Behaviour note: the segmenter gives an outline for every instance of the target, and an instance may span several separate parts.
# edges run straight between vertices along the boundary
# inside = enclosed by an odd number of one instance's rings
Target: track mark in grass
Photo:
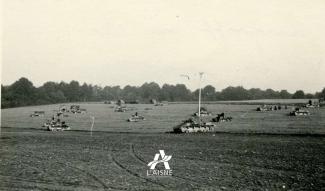
[[[130,145],[130,154],[141,163],[143,164],[147,164],[146,161],[145,161],[138,156],[136,154],[134,149],[134,145],[132,142]]]
[[[56,162],[56,163],[67,167],[68,168],[73,169],[86,175],[89,177],[90,177],[103,187],[104,190],[108,189],[112,189],[123,190],[123,188],[119,188],[111,186],[106,185],[102,180],[92,173],[84,169],[83,169],[70,165],[70,162],[66,163],[60,162]],[[47,160],[47,159],[39,157],[34,157],[37,158],[41,160]]]
[[[86,174],[92,178],[101,185],[102,185],[104,189],[108,189],[109,187],[101,180],[96,176],[88,171],[77,167],[70,166],[68,167],[73,168],[77,170]]]
[[[163,184],[159,183],[147,178],[143,177],[127,168],[115,159],[113,152],[113,145],[111,148],[110,155],[112,162],[118,167],[125,171],[129,174],[135,177],[139,178],[156,185],[160,186],[164,188],[168,188]]]
[[[68,165],[64,163],[60,163],[63,164],[64,164],[68,167],[74,169],[83,173],[87,175],[93,179],[98,183],[105,189],[111,189],[124,190],[124,188],[116,187],[106,185],[106,183],[99,178],[97,176],[90,172],[84,169],[79,168],[74,166]]]
[[[228,167],[233,168],[250,170],[258,172],[268,172],[274,174],[280,174],[278,173],[287,174],[292,174],[292,175],[297,173],[299,171],[291,170],[285,170],[273,168],[269,168],[260,166],[257,166],[253,164],[241,164],[226,162],[221,162],[215,161],[214,165],[216,166],[223,167]],[[203,162],[207,160],[205,160],[198,158],[193,157],[189,157],[186,159],[193,160],[198,160]],[[235,159],[236,158],[232,159],[235,160]]]
[[[167,187],[163,184],[161,184],[157,182],[151,180],[143,177],[136,173],[135,173],[127,168],[125,167],[114,158],[112,154],[112,161],[120,168],[124,170],[130,174],[138,178],[140,178],[148,182],[152,182],[151,183],[164,187],[165,188]]]
[[[36,187],[39,190],[74,190],[76,189],[75,185],[71,184],[60,184],[56,182],[46,181],[35,180],[31,180],[26,178],[21,178],[10,176],[4,176],[0,175],[1,181],[1,183],[3,183],[0,188],[5,188],[7,183],[9,188],[13,189],[12,188],[14,187],[20,190],[20,189],[35,190]],[[94,190],[99,188],[91,185],[87,185],[86,190],[89,189]],[[86,188],[81,188],[84,189]]]

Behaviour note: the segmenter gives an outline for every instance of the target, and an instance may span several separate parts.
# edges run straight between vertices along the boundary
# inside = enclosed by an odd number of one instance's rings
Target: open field
[[[183,120],[188,118],[197,109],[197,105],[193,104],[173,104],[166,106],[154,106],[149,104],[127,105],[134,110],[123,113],[115,112],[111,105],[90,103],[92,104],[80,104],[81,108],[86,108],[88,112],[85,114],[73,114],[69,113],[69,117],[62,118],[70,125],[73,130],[89,130],[92,122],[90,116],[94,116],[95,120],[94,131],[127,132],[150,133],[164,132],[171,131],[173,127]],[[215,114],[224,112],[226,116],[231,116],[235,119],[230,123],[221,123],[214,129],[219,132],[263,133],[294,134],[325,134],[325,108],[321,108],[309,109],[311,116],[289,117],[286,115],[291,111],[291,107],[286,110],[263,112],[254,111],[258,105],[206,104],[208,110]],[[1,127],[14,127],[23,128],[42,129],[42,124],[54,114],[54,110],[58,110],[60,105],[50,105],[46,106],[26,107],[7,109],[1,110],[2,120]],[[127,122],[126,119],[136,112],[145,117],[146,121],[134,123]],[[28,116],[35,110],[45,110],[45,116],[32,118]],[[146,110],[146,108],[152,108],[152,110]]]
[[[110,105],[98,104],[80,104],[82,108],[86,108],[89,112],[85,114],[70,114],[65,120],[72,127],[72,131],[59,132],[49,132],[41,128],[42,123],[53,114],[53,110],[58,109],[58,105],[16,108],[2,110],[0,146],[0,190],[158,190],[322,190],[325,186],[325,108],[310,109],[311,116],[290,117],[286,115],[290,110],[263,112],[254,111],[258,105],[229,105],[225,104],[207,105],[208,109],[213,113],[224,113],[235,118],[232,122],[219,123],[216,129],[217,133],[195,134],[175,134],[165,133],[196,110],[196,104],[176,104],[160,107],[155,107],[151,105],[129,105],[135,110],[124,113],[115,113]],[[169,162],[174,176],[161,178],[146,176],[147,165],[161,148],[167,153],[173,157]],[[136,111],[145,116],[147,121],[129,124],[125,120]],[[32,118],[28,116],[35,110],[45,110],[45,117]],[[91,121],[90,116],[95,116],[96,119],[92,138],[89,132]],[[145,108],[154,108],[146,111]]]
[[[227,101],[205,101],[206,104],[236,104],[247,105],[266,104],[286,104],[290,105],[299,104],[304,104],[308,103],[309,100],[311,100],[314,102],[319,102],[319,100],[317,99],[260,99],[258,100],[245,100]],[[180,104],[187,103],[198,104],[195,102],[179,102]],[[175,102],[173,103],[178,103],[176,102]]]
[[[321,137],[272,135],[254,135],[214,134],[185,135],[167,134],[109,133],[95,132],[91,138],[87,132],[71,132],[57,133],[25,129],[4,129],[1,140],[0,159],[0,190],[17,189],[40,190],[187,190],[191,189],[212,190],[299,190],[321,190],[325,185],[324,179],[325,169],[325,138]],[[154,178],[146,176],[147,165],[153,158],[158,149],[164,149],[166,153],[172,155],[170,165],[173,171],[173,176],[164,178]]]

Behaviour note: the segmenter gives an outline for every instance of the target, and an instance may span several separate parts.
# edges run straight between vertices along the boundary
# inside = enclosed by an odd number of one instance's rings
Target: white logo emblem
[[[165,167],[165,169],[169,170],[170,168],[168,161],[170,160],[172,156],[170,155],[171,156],[165,155],[165,154],[164,150],[159,150],[160,154],[159,153],[155,154],[154,160],[149,163],[148,165],[148,167],[149,165],[151,170],[155,169],[156,165],[159,163],[163,162]],[[159,156],[163,157],[162,158],[162,160],[159,160]]]
[[[170,155],[166,155],[164,151],[165,150],[159,150],[159,153],[156,153],[154,157],[154,160],[148,163],[148,166],[150,166],[150,170],[148,171],[147,172],[147,176],[168,176],[172,175],[172,170],[170,170],[170,167],[168,161],[173,157]],[[163,163],[165,168],[165,170],[155,170],[157,164],[160,164],[158,163]],[[158,158],[161,156],[161,159]]]

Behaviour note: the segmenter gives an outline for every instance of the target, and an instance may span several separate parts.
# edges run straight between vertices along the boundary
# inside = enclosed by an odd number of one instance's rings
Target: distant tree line
[[[145,83],[141,86],[132,86],[128,85],[123,88],[119,86],[108,86],[102,87],[85,83],[81,85],[78,81],[72,81],[69,83],[62,82],[58,83],[52,82],[46,82],[40,87],[35,87],[32,82],[25,78],[21,78],[11,85],[7,86],[1,85],[1,108],[17,107],[22,106],[48,104],[71,102],[99,101],[110,100],[116,100],[121,99],[132,102],[137,101],[141,103],[148,103],[150,99],[155,99],[159,101],[168,101],[172,102],[179,101],[193,101],[198,99],[199,90],[191,91],[183,84],[179,84],[175,85],[165,84],[161,87],[156,82]],[[325,87],[321,92],[317,92],[314,94],[306,94],[301,90],[297,90],[294,94],[290,94],[287,90],[275,91],[271,89],[262,90],[258,88],[246,89],[241,86],[233,87],[231,86],[226,88],[219,92],[211,85],[208,85],[202,88],[202,100],[207,101],[232,100],[276,99],[280,99],[325,98]]]

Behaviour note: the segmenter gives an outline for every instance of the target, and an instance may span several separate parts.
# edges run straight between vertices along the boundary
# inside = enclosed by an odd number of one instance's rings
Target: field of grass
[[[317,99],[261,99],[257,100],[244,100],[226,101],[206,101],[203,103],[210,104],[239,104],[246,105],[265,104],[285,104],[289,105],[300,104],[304,104],[308,103],[309,100],[311,100],[314,102],[319,102],[319,100]],[[197,104],[197,102],[172,102],[174,103],[178,103],[183,104],[183,103],[192,104]]]
[[[171,104],[167,106],[155,106],[147,104],[131,105],[127,105],[134,110],[123,113],[115,112],[111,105],[105,104],[80,104],[81,108],[86,108],[88,112],[85,114],[69,114],[69,117],[62,118],[71,126],[72,130],[89,130],[92,122],[91,116],[95,117],[94,131],[127,132],[150,133],[160,132],[161,133],[171,131],[173,127],[185,119],[189,118],[191,114],[197,110],[197,105],[193,104]],[[233,116],[233,121],[229,123],[219,123],[215,129],[218,132],[262,133],[293,134],[325,134],[325,108],[321,108],[309,109],[311,116],[290,117],[286,115],[291,111],[291,106],[286,110],[263,112],[254,111],[258,105],[209,104],[205,106],[214,114],[224,112],[226,116]],[[54,114],[54,110],[58,110],[59,105],[52,105],[48,106],[26,107],[7,109],[1,111],[2,118],[1,123],[1,127],[14,127],[23,128],[42,129],[42,124]],[[145,117],[146,121],[134,123],[130,123],[126,121],[136,111]],[[28,117],[34,110],[45,110],[45,117]],[[152,108],[152,110],[146,110],[146,108]]]
[[[311,116],[290,117],[286,115],[290,110],[263,112],[254,111],[258,105],[236,105],[224,104],[206,105],[213,114],[224,112],[235,119],[231,122],[218,123],[214,133],[198,134],[177,134],[165,133],[196,110],[196,104],[173,104],[161,107],[155,107],[151,105],[128,105],[135,110],[124,113],[115,113],[109,104],[79,104],[89,112],[85,114],[69,114],[65,119],[73,131],[57,132],[50,132],[41,127],[42,123],[53,114],[53,110],[57,110],[60,105],[15,108],[2,110],[0,145],[0,190],[322,190],[325,186],[325,108],[310,109]],[[172,155],[169,165],[173,171],[173,177],[146,177],[147,165],[161,148],[165,150],[166,154]],[[129,123],[125,120],[136,111],[146,117],[146,121],[135,123]],[[35,110],[43,110],[47,113],[44,117],[34,118],[28,116]],[[96,116],[94,130],[92,137],[88,131],[91,124],[90,116]]]

